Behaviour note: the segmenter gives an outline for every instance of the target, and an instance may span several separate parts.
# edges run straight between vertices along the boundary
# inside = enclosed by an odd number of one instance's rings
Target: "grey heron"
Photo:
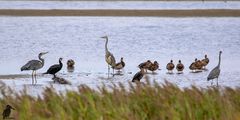
[[[207,55],[205,55],[205,58],[201,60],[202,64],[204,69],[206,69],[206,65],[207,66],[209,62],[209,57],[208,59]]]
[[[119,69],[123,69],[125,66],[125,62],[123,61],[123,57],[121,57],[121,59],[119,63],[116,63],[115,67],[113,68],[115,69],[119,71],[121,70]]]
[[[54,78],[57,76],[55,74],[61,70],[63,65],[62,62],[62,58],[59,58],[59,64],[52,65],[47,71],[47,72],[43,74],[51,74],[55,77],[52,78]]]
[[[108,76],[109,78],[110,69],[110,65],[113,70],[113,77],[114,75],[114,68],[116,64],[115,58],[111,52],[109,51],[107,46],[108,42],[108,36],[104,36],[100,38],[104,38],[106,40],[105,45],[105,61],[107,62],[108,66]]]
[[[218,78],[220,74],[220,70],[221,58],[222,51],[220,51],[219,54],[219,59],[218,64],[209,74],[207,78],[207,81],[212,80],[213,83],[213,79],[217,78],[217,87],[218,85]]]
[[[175,67],[174,63],[173,65],[173,60],[169,60],[171,61],[167,64],[166,69],[167,69],[169,73],[170,70],[173,74],[173,71],[172,71]]]
[[[8,105],[7,104],[2,114],[4,120],[5,119],[9,118],[9,117],[11,113],[11,109],[14,110],[15,110],[12,106]]]
[[[178,72],[182,72],[184,70],[184,66],[181,61],[180,59],[176,67],[176,68]]]
[[[159,65],[157,61],[153,61],[155,62],[151,64],[149,68],[148,66],[148,70],[152,71],[152,73],[158,69],[159,69]]]
[[[39,60],[34,60],[28,61],[25,65],[21,67],[21,71],[28,70],[32,70],[32,84],[34,84],[34,75],[35,77],[35,83],[37,83],[36,76],[36,70],[41,69],[44,65],[44,59],[41,57],[44,55],[48,53],[49,52],[40,52],[38,56]]]
[[[132,82],[136,82],[136,81],[140,82],[140,81],[143,77],[145,73],[144,70],[144,68],[141,68],[140,71],[135,74],[132,80]]]

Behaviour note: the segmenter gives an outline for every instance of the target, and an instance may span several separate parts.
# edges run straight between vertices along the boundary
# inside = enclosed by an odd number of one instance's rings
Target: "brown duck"
[[[192,63],[189,67],[189,69],[193,71],[193,72],[198,68],[196,66],[197,58],[195,58],[195,62]]]
[[[148,71],[149,70],[153,72],[156,71],[159,67],[159,65],[157,61],[153,61],[155,62],[149,66],[151,67],[148,67]]]
[[[181,60],[179,60],[179,62],[176,67],[176,68],[178,72],[182,72],[184,70],[184,66],[181,62]]]
[[[203,67],[203,68],[207,68],[205,67],[207,66],[209,62],[209,57],[208,59],[207,55],[205,55],[205,58],[201,60]]]
[[[149,60],[147,60],[147,61],[139,64],[138,66],[141,70],[142,68],[146,70],[147,73],[147,69],[152,65],[152,62]]]
[[[166,68],[167,70],[172,72],[172,71],[175,67],[174,63],[173,65],[173,60],[172,60],[167,64]]]
[[[200,61],[202,60],[197,60],[195,64],[197,69],[200,70],[202,70],[203,66],[202,62]]]
[[[69,68],[74,67],[75,63],[74,60],[70,59],[67,61],[67,67],[71,67]]]
[[[123,57],[122,57],[120,62],[118,64],[117,62],[114,68],[115,69],[119,71],[125,67],[125,62],[123,61]]]

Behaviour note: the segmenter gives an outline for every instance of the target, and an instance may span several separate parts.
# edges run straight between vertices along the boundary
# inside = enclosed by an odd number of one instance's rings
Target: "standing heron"
[[[62,62],[62,58],[59,58],[59,64],[52,65],[47,71],[47,72],[43,74],[51,74],[55,77],[52,78],[54,78],[57,76],[55,74],[61,70],[63,65]]]
[[[2,114],[4,120],[5,119],[9,118],[9,117],[11,113],[11,109],[14,110],[16,110],[12,107],[13,106],[7,105]]]
[[[36,70],[41,69],[44,65],[44,59],[41,57],[44,55],[48,53],[49,52],[40,52],[38,56],[39,60],[34,60],[28,61],[25,65],[21,67],[21,71],[28,70],[32,70],[32,84],[34,84],[34,75],[35,77],[35,85],[37,83],[36,76]]]
[[[110,65],[113,70],[113,77],[114,75],[114,68],[116,65],[115,57],[113,55],[108,49],[107,47],[108,41],[108,37],[106,36],[102,36],[104,37],[100,37],[106,39],[105,46],[105,61],[107,62],[108,66],[108,76],[109,78],[110,69]]]
[[[220,74],[220,69],[221,57],[222,51],[220,51],[219,54],[219,60],[218,64],[209,74],[207,78],[208,82],[210,80],[212,80],[212,81],[211,85],[213,82],[213,79],[217,78],[217,87],[218,85],[218,78]]]

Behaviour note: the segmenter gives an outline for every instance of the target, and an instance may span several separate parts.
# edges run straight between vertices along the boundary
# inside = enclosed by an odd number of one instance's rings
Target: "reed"
[[[42,119],[53,120],[59,119],[66,120],[140,120],[238,120],[240,117],[240,88],[232,88],[226,87],[216,88],[218,87],[201,88],[194,86],[190,88],[180,88],[172,83],[166,82],[163,84],[151,83],[148,80],[146,84],[140,83],[141,84],[129,83],[129,87],[125,87],[122,83],[117,84],[113,84],[109,88],[104,85],[95,90],[85,85],[78,86],[78,91],[67,91],[63,93],[59,93],[52,87],[45,89],[41,96],[34,97],[26,93],[26,89],[19,92],[14,91],[10,88],[4,85],[0,86],[1,90],[0,109],[3,110],[6,104],[12,105],[16,110],[10,115],[16,119],[33,120],[38,120]]]

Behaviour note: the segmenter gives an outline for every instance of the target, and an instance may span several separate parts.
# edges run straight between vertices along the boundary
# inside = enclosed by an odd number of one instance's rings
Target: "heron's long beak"
[[[15,110],[15,108],[11,107],[11,109]]]
[[[107,36],[102,36],[104,37],[99,37],[102,38],[107,39]]]

